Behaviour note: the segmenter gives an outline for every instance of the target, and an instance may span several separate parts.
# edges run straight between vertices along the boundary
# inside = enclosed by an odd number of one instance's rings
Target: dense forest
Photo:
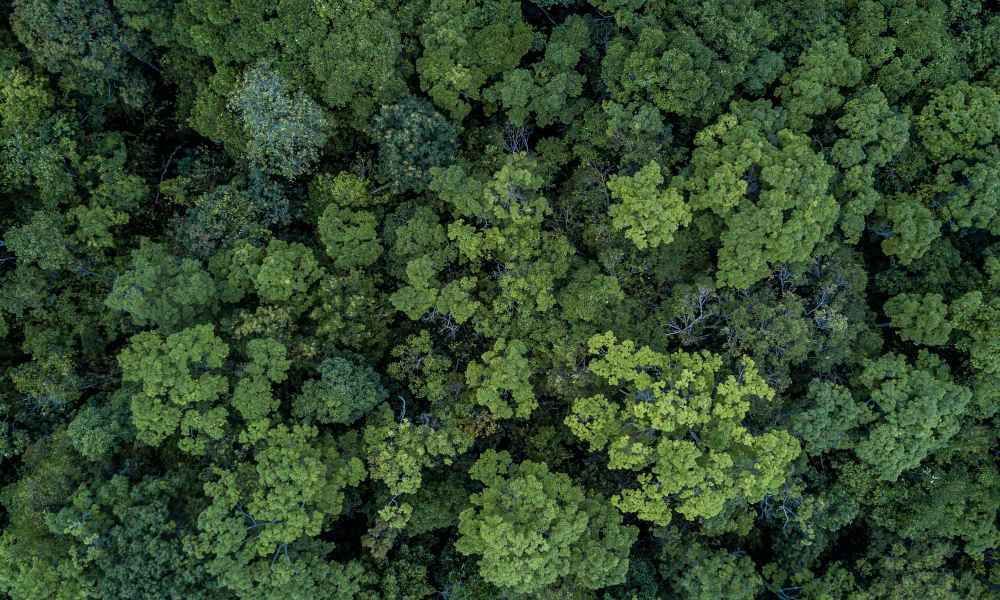
[[[518,600],[989,600],[1000,594],[1000,3],[956,0],[14,0],[0,3],[0,554],[0,600]]]

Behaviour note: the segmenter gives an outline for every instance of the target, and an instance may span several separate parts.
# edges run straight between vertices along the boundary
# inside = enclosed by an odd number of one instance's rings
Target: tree
[[[270,240],[272,227],[289,224],[292,219],[290,201],[281,186],[255,171],[248,177],[238,177],[203,194],[195,196],[184,214],[175,218],[171,224],[176,244],[190,255],[201,260],[207,260],[219,250],[227,248],[240,239],[257,244]]]
[[[782,86],[776,90],[776,95],[782,99],[782,105],[788,112],[788,126],[795,131],[806,133],[813,129],[813,117],[824,114],[841,106],[846,98],[840,93],[842,88],[853,88],[860,82],[863,71],[863,63],[851,54],[847,43],[842,40],[818,40],[803,51],[799,58],[799,66],[781,77]]]
[[[519,68],[508,71],[502,80],[484,91],[483,96],[488,102],[499,104],[505,111],[511,123],[518,126],[526,126],[529,115],[533,112],[538,126],[545,127],[557,122],[569,124],[586,104],[576,99],[581,95],[586,78],[575,69],[590,41],[590,27],[585,19],[577,15],[571,15],[558,27],[553,30],[546,45],[543,59],[533,64],[533,71]]]
[[[352,173],[340,172],[335,177],[322,172],[310,182],[308,211],[316,216],[316,229],[328,255],[333,258],[336,268],[344,270],[369,266],[375,262],[383,252],[377,230],[379,223],[378,214],[371,209],[381,200],[370,193],[367,183]]]
[[[876,235],[882,238],[880,245],[884,254],[896,258],[902,264],[911,264],[923,257],[942,234],[942,224],[931,209],[922,202],[920,197],[912,194],[900,193],[889,196],[884,196],[876,209],[876,214],[883,215],[882,219],[875,220],[873,230]]]
[[[50,529],[72,548],[76,560],[85,570],[85,580],[94,597],[113,598],[139,597],[162,598],[184,597],[199,600],[214,600],[226,597],[200,563],[191,561],[183,550],[182,538],[193,533],[192,515],[174,510],[185,490],[194,484],[193,473],[187,470],[170,471],[164,479],[148,476],[134,482],[122,473],[109,479],[84,482],[68,499],[68,505],[48,519]]]
[[[463,119],[471,110],[470,101],[480,99],[482,89],[492,77],[515,68],[532,45],[532,29],[522,21],[521,4],[505,0],[492,0],[470,7],[457,0],[431,0],[427,20],[420,25],[419,32],[423,53],[416,61],[416,69],[420,76],[421,89],[429,95],[436,105],[457,119]]]
[[[184,329],[165,338],[155,331],[146,331],[133,336],[128,346],[120,353],[118,361],[122,369],[122,380],[137,385],[130,399],[133,420],[140,441],[156,447],[178,432],[184,435],[179,441],[180,448],[196,452],[204,450],[204,441],[199,441],[195,433],[203,434],[218,441],[225,431],[227,412],[218,402],[229,390],[229,383],[226,377],[216,373],[229,353],[229,347],[215,335],[213,325],[199,325]]]
[[[75,118],[56,105],[56,95],[42,76],[16,61],[6,57],[0,62],[0,145],[0,182],[4,191],[19,191],[36,195],[47,209],[53,210],[74,196],[76,189],[73,169],[79,166],[80,156],[78,151],[80,128]]]
[[[363,433],[363,441],[371,478],[383,482],[391,494],[415,494],[421,487],[423,470],[438,463],[450,467],[457,456],[465,452],[472,445],[473,439],[453,423],[442,423],[436,419],[432,421],[430,415],[419,415],[417,419],[411,419],[403,415],[397,420],[388,405],[384,402],[368,415]]]
[[[257,270],[254,275],[254,285],[260,299],[266,303],[287,304],[299,311],[306,310],[312,299],[309,293],[311,286],[320,279],[324,273],[313,253],[312,249],[300,243],[288,243],[282,240],[271,240]]]
[[[669,523],[675,510],[689,520],[714,517],[732,502],[755,502],[782,484],[790,462],[799,454],[798,443],[783,430],[771,430],[753,436],[741,423],[755,399],[772,400],[774,393],[759,376],[752,361],[744,357],[738,364],[736,373],[723,378],[721,357],[705,351],[695,354],[678,352],[665,356],[646,347],[637,349],[632,341],[618,342],[611,332],[592,337],[588,342],[591,358],[588,370],[612,387],[626,386],[624,401],[617,402],[602,394],[576,399],[564,423],[595,452],[608,451],[608,469],[634,471],[634,483],[611,499],[622,512],[634,512],[640,518],[663,526]]]
[[[334,259],[335,266],[340,269],[349,269],[357,267],[366,267],[376,262],[383,250],[378,241],[377,221],[374,215],[368,211],[343,208],[331,203],[322,213],[317,226],[320,239],[325,245],[327,254]]]
[[[508,157],[491,179],[483,180],[470,174],[460,165],[433,170],[430,188],[452,207],[455,219],[448,227],[448,236],[458,248],[460,264],[468,264],[471,269],[494,270],[498,285],[494,294],[480,296],[479,302],[492,313],[492,318],[477,320],[476,325],[482,331],[495,331],[500,324],[510,321],[516,313],[526,315],[545,311],[555,305],[556,282],[568,273],[573,250],[565,236],[545,229],[542,224],[551,211],[548,201],[540,192],[545,183],[535,159],[522,154]],[[437,264],[412,262],[407,267],[407,275],[411,265],[422,270],[418,273],[432,290],[429,278]],[[458,304],[466,315],[475,314],[476,306],[464,301]],[[460,289],[472,290],[474,281],[459,282]],[[455,292],[452,297],[464,298]]]
[[[476,403],[487,407],[495,418],[510,418],[516,415],[519,418],[528,418],[533,410],[538,404],[529,380],[532,373],[531,366],[525,355],[528,351],[527,346],[519,340],[508,341],[501,339],[496,342],[491,350],[483,354],[479,362],[471,362],[466,371],[466,380],[473,392]]]
[[[962,81],[935,91],[930,101],[914,120],[915,129],[925,152],[936,162],[942,163],[957,157],[972,157],[977,149],[990,144],[1000,132],[1000,96],[992,89]]]
[[[617,278],[603,273],[599,266],[593,262],[588,261],[573,271],[570,281],[563,286],[559,298],[559,303],[568,322],[582,321],[591,322],[601,322],[607,320],[609,315],[613,313],[614,308],[625,299],[625,295]]]
[[[16,0],[11,21],[12,28],[19,38],[48,70],[61,75],[60,82],[68,88],[96,96],[114,84],[121,98],[127,104],[137,108],[149,102],[153,85],[144,77],[143,71],[159,71],[152,63],[152,46],[134,30],[119,25],[114,10],[106,0],[87,1],[81,0],[47,0],[40,2]]]
[[[1000,150],[997,143],[1000,138],[1000,96],[991,88],[962,81],[934,91],[932,97],[914,120],[914,128],[922,150],[933,164],[933,180],[929,177],[917,187],[915,197],[908,200],[916,207],[909,210],[927,212],[931,209],[937,209],[935,217],[950,229],[973,227],[1000,232],[1000,226],[995,217],[1000,195],[995,185],[996,163],[995,158]]]
[[[612,197],[621,200],[621,203],[612,205],[609,211],[612,217],[612,223],[616,230],[625,230],[625,235],[640,249],[644,249],[648,246],[656,247],[662,243],[669,244],[673,238],[673,234],[679,227],[687,225],[691,219],[691,215],[684,203],[682,195],[675,189],[659,190],[658,188],[664,181],[659,164],[655,161],[648,164],[632,177],[613,175],[608,179],[608,188]]]
[[[458,143],[458,127],[436,111],[428,102],[412,96],[398,103],[383,106],[381,111],[373,118],[370,130],[371,137],[379,146],[378,174],[381,182],[389,187],[392,192],[398,194],[406,191],[421,192],[425,190],[432,168],[446,166],[452,162]]]
[[[122,445],[134,436],[128,426],[129,420],[128,406],[107,401],[101,404],[95,403],[81,408],[67,427],[67,433],[76,451],[91,461],[98,461],[111,455]]]
[[[265,418],[260,435],[241,435],[241,442],[253,445],[253,460],[227,468],[214,467],[211,480],[203,485],[209,502],[197,517],[198,533],[184,539],[185,553],[204,561],[205,570],[242,600],[275,600],[293,593],[302,598],[318,599],[331,592],[349,594],[341,586],[350,589],[344,566],[326,560],[333,545],[318,540],[326,522],[332,522],[342,511],[345,488],[358,485],[365,477],[364,464],[355,454],[357,439],[353,434],[337,439],[319,433],[314,426],[299,424],[290,427],[282,422],[269,426]]]
[[[842,133],[836,140],[830,150],[830,156],[843,170],[837,174],[833,190],[841,205],[840,230],[855,244],[865,229],[864,219],[878,206],[880,197],[875,178],[876,171],[888,164],[900,154],[909,141],[910,124],[907,115],[890,106],[883,92],[874,85],[860,90],[843,105],[843,114],[835,123]]]
[[[31,220],[23,225],[9,229],[3,236],[8,248],[24,263],[34,263],[44,270],[68,270],[75,266],[77,260],[70,249],[70,244],[65,233],[66,229],[66,220],[64,216],[43,210],[32,212]]]
[[[900,354],[889,354],[877,360],[866,360],[858,381],[869,394],[869,402],[879,409],[866,434],[857,444],[854,451],[860,459],[876,469],[881,481],[895,481],[903,471],[915,468],[929,455],[946,444],[958,432],[960,419],[971,399],[971,393],[967,388],[953,383],[947,366],[933,354],[922,350],[918,355],[916,365],[912,365]]]
[[[484,490],[469,497],[473,506],[461,512],[455,548],[461,553],[482,555],[478,562],[480,573],[487,581],[519,595],[535,594],[563,578],[585,589],[597,589],[622,582],[628,569],[628,552],[637,537],[637,528],[621,525],[621,517],[606,503],[587,495],[564,474],[550,472],[544,464],[526,461],[514,465],[509,453],[487,450],[472,467],[469,476],[485,485]]]
[[[318,160],[320,151],[328,136],[328,125],[322,109],[301,90],[292,92],[282,77],[265,62],[260,62],[244,71],[242,80],[229,100],[229,107],[240,120],[247,138],[245,156],[250,164],[266,173],[292,179],[302,174]]]
[[[361,364],[343,357],[331,357],[324,360],[319,367],[320,378],[307,380],[302,387],[302,393],[293,400],[292,413],[298,419],[313,419],[323,424],[336,423],[351,425],[388,397],[388,392],[384,387],[378,374],[368,364]]]
[[[661,571],[681,599],[688,600],[709,600],[715,598],[723,598],[735,600],[753,600],[764,588],[762,578],[757,572],[753,560],[742,551],[730,552],[724,548],[712,549],[696,543],[689,546],[681,556],[671,556],[665,551]]]
[[[891,324],[898,332],[902,339],[923,345],[943,345],[947,343],[952,327],[947,318],[948,308],[940,294],[899,294],[889,299],[884,306],[885,313],[889,316]]]
[[[665,112],[705,121],[720,114],[743,81],[758,89],[770,83],[778,74],[759,59],[777,33],[764,13],[748,1],[727,4],[702,2],[661,9],[650,15],[640,16],[624,11],[619,12],[620,23],[632,31],[629,35],[615,36],[608,44],[602,63],[601,79],[609,89],[613,100],[625,104],[635,98],[654,104]],[[618,7],[607,6],[608,12],[615,12]],[[669,17],[661,12],[673,13]]]
[[[814,456],[833,450],[849,448],[854,440],[854,430],[872,421],[872,414],[868,405],[855,400],[849,389],[820,379],[814,379],[810,381],[804,405],[790,420],[789,427],[790,432],[803,441],[806,453]]]
[[[0,589],[14,600],[41,600],[46,597],[61,600],[77,600],[93,597],[93,586],[83,576],[79,560],[75,560],[62,536],[54,535],[47,522],[65,506],[78,486],[97,475],[74,459],[74,452],[65,433],[34,440],[20,458],[20,477],[0,490],[0,500],[5,508],[7,521],[0,539]]]
[[[246,353],[251,360],[241,368],[241,378],[237,381],[232,394],[232,403],[247,424],[256,425],[278,408],[280,401],[272,392],[271,385],[283,383],[287,378],[287,372],[293,362],[287,358],[287,349],[283,344],[272,338],[256,338],[249,341],[246,346]]]
[[[407,94],[405,78],[399,67],[403,50],[400,29],[400,15],[384,3],[371,1],[357,2],[336,1],[313,5],[321,22],[328,21],[329,25],[323,28],[323,39],[308,49],[308,61],[310,69],[323,88],[319,98],[329,107],[349,111],[351,126],[361,131],[380,104],[395,101]]]
[[[216,310],[218,303],[215,280],[195,259],[183,259],[178,263],[167,251],[165,247],[146,238],[142,238],[138,249],[132,250],[131,269],[123,272],[115,279],[113,288],[103,303],[110,309],[127,312],[137,326],[155,325],[169,334],[210,315]]]
[[[332,341],[357,351],[386,352],[389,332],[381,327],[386,320],[378,314],[378,307],[383,306],[388,302],[383,291],[376,287],[380,279],[359,269],[340,276],[326,275],[316,285],[317,302],[308,314],[316,324],[316,339]]]
[[[714,124],[700,131],[696,137],[690,174],[672,184],[685,188],[691,211],[709,210],[720,218],[724,224],[720,237],[717,280],[720,284],[743,289],[765,277],[779,264],[807,261],[816,246],[831,232],[840,210],[830,191],[834,170],[813,147],[809,139],[784,127],[785,113],[764,101],[753,103],[738,102]]]
[[[1000,498],[1000,476],[995,465],[974,455],[961,458],[948,449],[936,453],[936,458],[927,461],[906,477],[885,486],[884,496],[873,500],[872,514],[874,522],[904,539],[913,540],[946,540],[962,543],[961,553],[975,560],[981,560],[993,548],[1000,534],[991,508]],[[971,436],[968,428],[964,433]]]

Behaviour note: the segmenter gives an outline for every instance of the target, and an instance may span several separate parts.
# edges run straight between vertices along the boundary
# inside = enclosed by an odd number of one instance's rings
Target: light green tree
[[[661,354],[647,347],[637,348],[632,341],[618,342],[611,332],[591,337],[589,370],[611,388],[626,393],[620,402],[602,394],[576,399],[564,423],[594,451],[607,451],[609,459],[608,469],[634,471],[634,483],[611,499],[623,512],[635,512],[639,518],[664,526],[670,522],[675,511],[689,520],[714,517],[729,503],[756,502],[782,484],[790,464],[800,452],[798,442],[783,430],[775,429],[754,436],[742,423],[753,401],[772,399],[774,395],[748,357],[738,361],[736,373],[724,375],[722,358],[709,352]]]
[[[622,201],[611,206],[609,210],[614,228],[621,231],[640,249],[671,243],[675,230],[690,223],[691,215],[680,192],[672,187],[665,190],[658,189],[664,180],[660,165],[655,161],[649,163],[632,176],[624,176],[612,175],[608,180],[608,189],[612,197]]]
[[[531,365],[526,356],[528,348],[522,341],[501,339],[496,341],[492,349],[484,353],[479,361],[471,362],[466,370],[466,381],[473,393],[476,404],[487,407],[495,418],[510,418],[515,416],[521,419],[528,418],[533,410],[538,406],[530,381],[532,373]]]
[[[623,582],[628,569],[628,553],[638,534],[636,527],[621,525],[621,517],[610,505],[587,495],[564,474],[550,472],[545,464],[528,461],[515,464],[508,453],[489,450],[482,454],[470,470],[471,477],[485,485],[484,489],[469,498],[473,506],[461,512],[455,548],[465,555],[480,555],[479,570],[485,580],[518,595],[535,594],[563,579],[586,589],[597,589]]]
[[[932,346],[947,344],[952,327],[948,319],[948,306],[943,301],[942,294],[910,294],[904,293],[892,297],[884,305],[884,311],[889,316],[891,324],[897,331],[902,339],[918,344]]]
[[[369,414],[363,431],[363,441],[371,479],[383,482],[392,494],[414,494],[421,488],[423,470],[433,465],[451,466],[457,456],[468,450],[474,439],[452,423],[441,423],[430,416],[411,418],[406,415],[396,418],[387,403],[383,403]]]
[[[839,214],[839,206],[829,191],[835,171],[814,148],[810,139],[785,127],[785,112],[763,100],[754,103],[736,102],[725,115],[696,135],[690,174],[671,183],[687,191],[691,211],[710,210],[724,223],[720,237],[722,246],[719,250],[717,280],[720,285],[745,288],[765,277],[779,264],[808,261],[814,249],[832,230]]]
[[[164,337],[156,331],[146,331],[133,336],[129,344],[119,355],[118,361],[122,369],[122,379],[136,387],[130,401],[133,423],[136,427],[138,440],[157,447],[174,434],[181,433],[180,448],[197,453],[204,450],[204,441],[197,440],[196,433],[218,440],[224,433],[228,411],[219,402],[229,390],[228,378],[218,372],[229,353],[229,347],[216,336],[212,325],[197,325]]]

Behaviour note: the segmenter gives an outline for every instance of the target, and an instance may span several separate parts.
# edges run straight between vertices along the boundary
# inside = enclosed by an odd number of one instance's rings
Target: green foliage
[[[27,0],[16,0],[11,18],[12,29],[19,39],[48,70],[61,75],[60,82],[69,89],[95,96],[105,94],[113,85],[125,104],[138,108],[150,101],[152,83],[144,77],[142,69],[157,70],[149,61],[153,57],[150,44],[130,28],[122,27],[112,6],[105,0],[90,1],[80,0],[46,0],[39,2]]]
[[[702,120],[714,118],[722,111],[740,84],[746,82],[750,87],[759,89],[772,81],[777,74],[761,54],[776,32],[763,13],[748,2],[742,1],[728,4],[702,2],[670,7],[671,18],[625,16],[626,11],[621,11],[619,20],[633,31],[632,35],[614,37],[607,45],[601,75],[614,100],[625,103],[631,98],[644,98],[666,112]],[[609,11],[618,8],[609,6],[601,9]]]
[[[1000,98],[995,90],[965,82],[958,82],[936,92],[915,120],[914,125],[925,152],[936,162],[944,162],[957,157],[972,157],[978,149],[991,143],[996,136],[1000,135]]]
[[[843,115],[835,123],[844,135],[835,141],[830,151],[831,157],[844,169],[834,187],[834,194],[841,203],[841,214],[840,229],[848,238],[856,242],[864,230],[864,219],[875,209],[880,195],[876,188],[875,171],[888,163],[903,150],[909,139],[909,123],[906,115],[890,107],[884,94],[876,87],[870,86],[857,93],[843,105]]]
[[[876,469],[880,480],[895,481],[904,470],[916,468],[929,454],[942,447],[958,432],[960,419],[971,399],[971,391],[952,382],[947,367],[934,355],[921,350],[915,366],[910,366],[902,355],[889,354],[876,361],[866,361],[858,382],[870,393],[869,403],[877,409],[866,436],[858,442],[855,451],[859,458]]]
[[[874,229],[877,236],[884,237],[881,242],[882,251],[888,256],[896,257],[902,264],[911,264],[920,259],[926,254],[936,239],[940,238],[942,224],[935,216],[933,211],[922,203],[919,197],[900,194],[885,198],[880,211],[884,214],[887,225]]]
[[[263,178],[259,173],[254,173],[247,179],[237,178],[228,184],[217,187],[194,198],[184,215],[177,217],[172,224],[177,245],[192,256],[206,261],[217,252],[230,246],[238,240],[246,240],[257,243],[267,240],[271,235],[270,227],[288,224],[291,220],[291,212],[288,198],[280,186]]]
[[[19,227],[12,228],[5,233],[4,237],[7,247],[24,263],[34,263],[43,270],[52,270],[71,269],[76,261],[65,235],[66,223],[62,216],[44,210],[34,211],[29,222]]]
[[[635,471],[635,486],[623,490],[611,500],[624,512],[636,512],[639,518],[661,525],[669,524],[674,510],[690,520],[715,517],[730,502],[755,502],[782,484],[788,464],[798,455],[798,443],[784,431],[776,430],[752,436],[741,423],[755,399],[771,400],[774,393],[757,373],[752,360],[743,358],[736,373],[723,379],[721,358],[708,352],[660,354],[647,347],[637,349],[632,341],[618,342],[610,332],[589,339],[591,359],[588,370],[614,387],[625,386],[625,401],[617,402],[602,394],[575,400],[565,424],[594,451],[608,451],[608,468]]]
[[[51,118],[55,100],[54,94],[39,76],[23,66],[15,64],[5,55],[4,57],[0,88],[0,122],[2,122],[2,136],[5,140],[19,130],[24,131],[44,125],[46,118]]]
[[[430,421],[430,417],[415,422],[403,415],[397,420],[387,404],[384,403],[369,414],[363,433],[363,439],[371,478],[385,483],[392,495],[416,493],[423,481],[422,470],[436,464],[451,465],[456,457],[468,450],[473,440],[469,435],[454,425]]]
[[[485,100],[499,104],[503,107],[510,122],[519,126],[525,125],[531,112],[535,115],[534,121],[538,126],[545,127],[557,122],[568,124],[583,106],[576,99],[582,94],[585,77],[575,69],[590,41],[590,27],[585,19],[573,14],[553,31],[546,45],[543,59],[533,64],[533,72],[526,69],[514,69],[504,74],[503,80],[487,89],[483,94]]]
[[[39,358],[34,358],[10,369],[8,375],[13,386],[20,396],[21,403],[43,414],[69,412],[81,395],[81,379],[77,372],[77,367],[71,355],[59,352],[50,352]]]
[[[572,278],[562,289],[559,299],[559,303],[568,321],[601,322],[620,303],[624,300],[625,295],[617,278],[602,273],[596,264],[589,262],[573,272]]]
[[[373,119],[369,134],[379,146],[378,172],[380,180],[394,193],[401,193],[405,191],[421,192],[426,189],[430,174],[430,169],[447,165],[452,162],[458,142],[458,127],[439,113],[428,103],[415,97],[410,97],[401,102],[385,106]]]
[[[107,481],[98,481],[80,486],[68,500],[68,506],[49,519],[49,527],[56,533],[70,539],[77,562],[86,567],[86,581],[95,597],[113,598],[142,597],[153,590],[153,597],[181,597],[206,600],[221,597],[218,585],[208,575],[202,565],[191,565],[181,546],[181,537],[190,533],[191,522],[179,523],[171,514],[179,499],[179,492],[192,483],[190,473],[174,472],[162,479],[150,476],[133,483],[120,474]]]
[[[672,242],[674,231],[690,222],[691,216],[680,193],[674,189],[668,189],[661,192],[658,188],[664,181],[659,163],[651,162],[631,177],[611,176],[608,181],[608,188],[612,197],[623,201],[610,207],[613,227],[618,230],[624,230],[626,236],[641,250],[650,246],[654,247]]]
[[[663,571],[670,570],[672,585],[680,598],[687,600],[708,600],[714,598],[724,598],[736,600],[753,600],[764,588],[763,582],[756,570],[753,560],[742,552],[729,552],[723,549],[714,550],[698,545],[692,545],[677,563],[662,566]]]
[[[789,425],[790,431],[804,442],[806,452],[811,455],[818,455],[824,452],[849,447],[853,439],[852,435],[855,428],[871,420],[871,411],[867,405],[856,401],[848,389],[830,382],[815,379],[810,382],[805,401],[806,408],[793,417]]]
[[[883,308],[890,319],[893,327],[897,329],[902,339],[924,345],[946,345],[952,327],[947,319],[948,308],[940,294],[925,294],[921,296],[912,294],[900,294],[888,300]]]
[[[322,277],[323,271],[316,260],[311,248],[299,243],[290,244],[281,240],[272,240],[267,246],[265,255],[254,275],[254,284],[258,295],[262,301],[269,303],[288,303],[294,305],[304,305],[308,303],[308,292],[311,286]]]
[[[0,137],[2,144],[0,151],[0,182],[4,191],[31,191],[31,195],[37,195],[47,209],[53,210],[73,197],[76,191],[76,183],[72,167],[77,167],[80,159],[78,144],[79,128],[72,115],[67,111],[57,110],[54,94],[41,74],[35,73],[5,55],[0,65],[0,86],[2,102]]]
[[[306,381],[302,387],[302,393],[293,400],[292,413],[299,419],[313,419],[320,423],[338,423],[350,425],[365,415],[373,408],[388,398],[388,393],[382,385],[379,375],[368,365],[358,364],[345,358],[333,357],[324,360],[319,367],[320,378]]]
[[[250,164],[266,173],[293,179],[309,169],[318,159],[320,150],[328,137],[326,118],[321,108],[301,90],[292,92],[281,76],[265,63],[260,63],[244,71],[243,78],[230,99],[229,107],[240,120],[247,138],[245,157]]]
[[[133,434],[128,427],[129,416],[125,404],[92,404],[81,408],[67,427],[67,433],[75,449],[89,460],[99,460],[110,455]]]
[[[210,600],[571,599],[992,600],[1000,589],[997,446],[1000,406],[1000,19],[996,3],[967,0],[533,0],[13,0],[0,6],[0,160],[0,587],[3,600],[193,599]]]
[[[782,106],[788,111],[788,126],[796,131],[807,132],[813,128],[811,116],[820,115],[839,107],[844,103],[844,98],[840,93],[840,89],[854,87],[860,82],[863,70],[862,62],[851,55],[847,44],[841,40],[820,40],[804,50],[798,60],[799,66],[781,77],[783,85],[776,90],[776,95],[783,100]]]
[[[762,101],[755,103],[737,103],[714,124],[701,130],[695,138],[695,148],[692,154],[693,170],[681,183],[689,195],[688,203],[692,211],[709,210],[724,222],[718,259],[717,281],[721,284],[743,289],[767,276],[777,265],[802,261],[811,256],[815,247],[831,232],[839,213],[839,207],[829,190],[834,170],[813,147],[809,138],[784,128],[785,112]]]
[[[242,368],[242,376],[235,386],[232,396],[232,403],[247,423],[257,423],[278,407],[279,401],[271,392],[271,385],[280,383],[286,380],[291,361],[287,359],[287,348],[279,342],[271,338],[258,338],[248,341],[246,353],[251,361]]]
[[[359,130],[381,103],[398,99],[406,94],[405,75],[399,69],[400,55],[403,50],[399,24],[389,5],[372,1],[359,2],[335,1],[314,4],[314,9],[321,20],[330,24],[321,30],[325,34],[322,40],[310,47],[308,53],[308,64],[322,90],[319,98],[329,107],[350,110],[353,126]]]
[[[111,229],[127,224],[130,219],[130,214],[123,212],[118,212],[111,208],[95,204],[88,206],[78,205],[69,211],[68,216],[75,221],[76,228],[72,235],[72,240],[76,246],[85,248],[108,249],[115,247],[114,234]]]
[[[38,440],[26,449],[21,462],[22,476],[17,482],[6,486],[0,493],[0,500],[7,510],[7,520],[0,542],[3,551],[0,555],[0,589],[12,599],[39,600],[50,598],[61,600],[78,600],[93,597],[92,585],[83,578],[80,565],[66,547],[66,540],[53,535],[46,522],[60,511],[81,481],[90,475],[74,464],[72,448],[63,434],[54,438]]]
[[[531,376],[531,366],[525,355],[528,351],[527,345],[518,340],[509,341],[501,339],[496,342],[491,350],[483,354],[479,362],[471,362],[466,371],[466,382],[473,389],[476,403],[488,408],[495,418],[528,418],[532,410],[538,406],[529,380]]]
[[[378,241],[377,222],[373,214],[367,211],[354,211],[339,207],[331,202],[320,216],[317,228],[320,239],[325,245],[327,254],[334,259],[335,266],[340,269],[349,269],[357,267],[366,267],[377,261],[383,250]]]
[[[197,516],[198,533],[184,539],[185,551],[193,557],[203,559],[205,568],[220,584],[242,598],[278,598],[294,590],[309,597],[317,597],[317,587],[323,583],[336,589],[345,583],[341,566],[323,559],[331,548],[317,539],[327,518],[332,519],[341,513],[345,488],[359,484],[366,476],[362,463],[350,450],[357,441],[353,436],[339,441],[318,433],[314,426],[276,424],[257,439],[253,462],[236,465],[231,469],[214,468],[214,478],[204,485],[210,503]]]
[[[606,503],[589,497],[564,474],[550,472],[544,464],[530,461],[514,464],[508,453],[489,450],[480,456],[469,472],[472,478],[483,483],[486,488],[470,497],[473,506],[461,513],[456,548],[460,553],[483,555],[478,564],[480,572],[487,581],[520,595],[536,593],[564,578],[585,589],[594,589],[622,582],[628,567],[627,552],[638,535],[635,527],[621,525],[621,517]]]
[[[504,0],[490,0],[470,6],[460,0],[430,0],[428,18],[420,25],[419,34],[424,53],[416,61],[416,69],[420,76],[421,87],[438,106],[457,119],[463,119],[472,110],[468,100],[480,100],[482,89],[492,77],[515,68],[532,45],[532,29],[522,21],[521,4]]]
[[[113,288],[103,304],[112,310],[126,311],[137,326],[154,325],[170,333],[210,315],[217,305],[216,285],[212,277],[202,267],[200,263],[192,259],[185,259],[179,262],[169,255],[164,246],[143,238],[140,242],[140,247],[132,252],[131,269],[125,271],[115,279]]]
[[[123,381],[135,383],[137,388],[131,399],[132,419],[138,433],[138,439],[150,445],[159,445],[183,426],[182,433],[199,431],[216,439],[222,436],[226,410],[216,404],[229,389],[227,378],[212,372],[219,369],[229,352],[227,345],[215,335],[212,325],[200,325],[184,329],[165,338],[153,330],[136,334],[119,356]],[[180,441],[181,448],[197,448],[194,435]]]

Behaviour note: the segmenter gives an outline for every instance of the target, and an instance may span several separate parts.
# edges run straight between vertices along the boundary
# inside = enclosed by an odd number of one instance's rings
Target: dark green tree
[[[457,126],[435,110],[429,103],[414,97],[410,97],[398,103],[383,106],[381,111],[373,118],[370,134],[379,147],[378,177],[380,181],[396,194],[404,191],[423,192],[430,178],[430,168],[445,166],[451,163],[458,147]]]

